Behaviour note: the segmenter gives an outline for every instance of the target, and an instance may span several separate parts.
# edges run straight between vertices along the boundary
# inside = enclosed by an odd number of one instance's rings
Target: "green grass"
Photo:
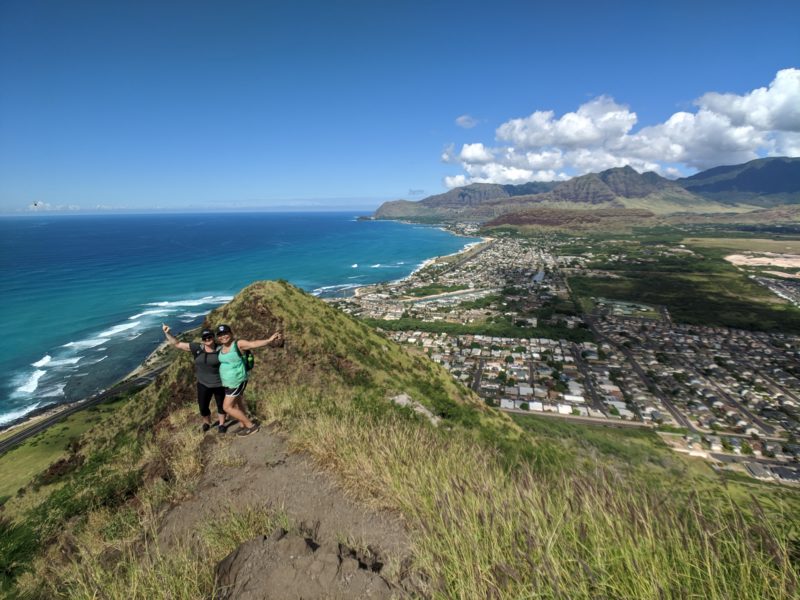
[[[538,439],[550,439],[577,453],[585,456],[585,451],[591,450],[630,466],[658,465],[665,468],[674,457],[674,453],[667,448],[654,432],[648,430],[630,429],[611,429],[599,425],[583,424],[574,424],[564,421],[539,417],[532,415],[511,414],[512,419],[527,432]]]
[[[576,463],[598,461],[607,464],[615,464],[617,468],[635,472],[637,477],[665,487],[675,485],[685,493],[691,490],[713,497],[723,497],[737,505],[738,509],[751,516],[755,501],[762,511],[770,515],[777,529],[782,529],[787,537],[800,538],[800,520],[791,515],[800,515],[800,493],[796,490],[758,481],[747,475],[715,470],[704,459],[683,455],[672,450],[663,442],[655,431],[644,429],[612,429],[598,425],[552,420],[531,415],[511,414],[514,421],[537,440],[555,444]],[[663,430],[680,429],[664,427]],[[672,433],[686,433],[680,430]]]
[[[121,399],[110,403],[104,403],[85,411],[80,411],[68,417],[63,421],[26,441],[0,457],[0,497],[14,495],[31,481],[35,475],[43,471],[56,460],[67,456],[70,442],[77,439],[88,430],[100,426],[104,418],[112,413],[123,404],[125,400]]]
[[[414,422],[391,412],[370,416],[344,400],[340,391],[309,404],[307,391],[268,392],[258,400],[271,417],[289,426],[293,442],[336,470],[353,494],[402,511],[416,535],[415,565],[431,580],[431,598],[611,597],[618,598],[707,597],[784,598],[797,591],[797,578],[789,565],[787,537],[755,509],[746,517],[719,486],[701,495],[685,484],[684,473],[669,474],[661,459],[680,461],[656,444],[652,433],[638,432],[617,433],[593,428],[589,432],[567,425],[518,421],[527,431],[535,452],[528,459],[510,464],[502,460],[503,449],[488,443],[475,444],[465,432],[445,432],[414,426]],[[645,467],[656,463],[665,479],[641,477],[628,469],[631,461]]]

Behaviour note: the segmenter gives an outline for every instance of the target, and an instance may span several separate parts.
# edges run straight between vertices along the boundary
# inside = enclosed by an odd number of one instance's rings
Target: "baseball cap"
[[[219,325],[216,329],[216,334],[218,335],[227,334],[231,334],[232,332],[230,326],[226,324],[221,324],[223,325]]]
[[[201,333],[201,339],[204,339],[210,337],[214,337],[214,332],[210,330],[206,329],[203,329]]]

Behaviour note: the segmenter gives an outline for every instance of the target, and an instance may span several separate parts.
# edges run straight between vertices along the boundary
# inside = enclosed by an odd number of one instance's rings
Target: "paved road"
[[[485,251],[492,247],[497,243],[496,240],[492,240],[475,252],[457,260],[448,267],[438,272],[437,275],[440,276],[458,268],[476,258]]]
[[[782,461],[768,458],[744,455],[735,455],[716,453],[709,453],[714,459],[724,463],[747,462],[756,462],[772,466],[798,467],[798,463],[793,463],[789,461]]]
[[[694,364],[684,357],[680,356],[679,359],[685,368],[689,369],[694,373],[696,377],[707,382],[709,386],[714,388],[717,393],[730,407],[743,413],[754,423],[768,436],[774,435],[775,429],[749,410],[745,405],[729,395],[719,386],[715,380],[700,373]]]
[[[38,434],[69,416],[77,412],[114,398],[122,393],[146,386],[169,365],[165,365],[151,371],[133,380],[117,385],[102,393],[84,400],[77,402],[56,414],[41,420],[34,425],[26,428],[0,442],[0,456],[29,438]]]
[[[606,411],[606,408],[595,388],[592,375],[591,375],[589,367],[581,354],[581,350],[577,344],[573,342],[572,347],[577,365],[583,376],[585,385],[590,397],[592,408],[602,411]]]
[[[586,321],[596,338],[605,342],[623,353],[637,374],[648,387],[667,409],[679,425],[699,434],[702,433],[691,423],[689,419],[670,402],[655,382],[650,379],[639,365],[636,359],[630,350],[622,345],[615,344],[611,339],[607,337],[599,331],[593,319],[589,316],[585,316]]]
[[[478,362],[475,373],[473,381],[471,387],[476,393],[480,394],[480,389],[483,371],[485,364],[485,359],[481,358]]]
[[[634,421],[614,420],[571,415],[567,415],[551,412],[529,411],[517,409],[498,409],[504,412],[510,413],[521,414],[528,416],[542,417],[562,419],[587,424],[616,428],[639,428],[652,429],[652,427],[646,423]]]

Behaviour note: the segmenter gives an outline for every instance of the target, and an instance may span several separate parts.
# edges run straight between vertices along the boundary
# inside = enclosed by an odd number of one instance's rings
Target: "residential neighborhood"
[[[458,255],[433,262],[402,281],[363,287],[350,297],[326,300],[351,315],[370,320],[397,342],[415,347],[451,373],[452,377],[475,391],[489,405],[504,410],[613,426],[649,427],[658,429],[673,449],[723,464],[742,464],[753,478],[790,483],[800,482],[800,340],[792,335],[675,323],[666,308],[606,298],[592,298],[590,313],[577,310],[568,282],[569,274],[586,269],[587,256],[564,254],[564,240],[492,238]]]

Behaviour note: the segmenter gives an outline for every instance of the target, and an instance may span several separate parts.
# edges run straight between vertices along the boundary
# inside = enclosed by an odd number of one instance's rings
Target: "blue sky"
[[[469,181],[519,182],[534,179],[561,178],[624,163],[673,175],[756,156],[800,152],[800,5],[796,2],[606,3],[460,2],[124,2],[0,1],[0,212],[23,210],[35,201],[50,207],[210,209],[269,207],[322,208],[375,207],[385,199],[417,199]]]

